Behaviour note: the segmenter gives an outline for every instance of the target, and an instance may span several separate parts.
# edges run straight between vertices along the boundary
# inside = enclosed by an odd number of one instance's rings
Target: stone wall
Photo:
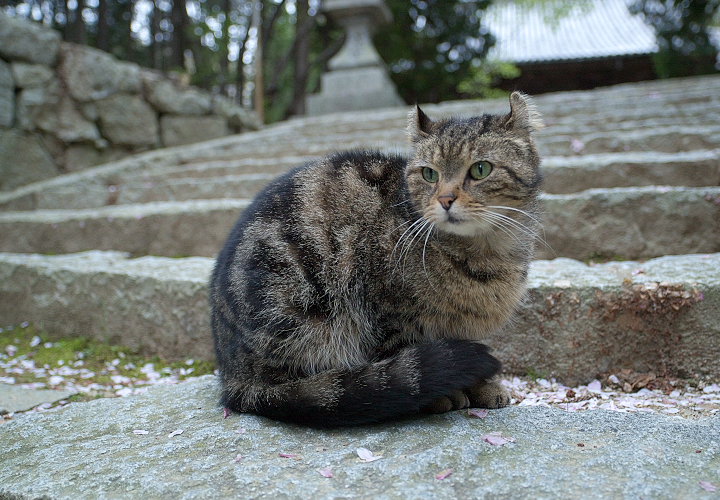
[[[88,47],[62,42],[58,33],[46,27],[0,13],[0,191],[10,190],[22,185],[117,159],[140,151],[201,141],[257,128],[261,125],[255,115],[235,105],[228,100],[172,80],[159,73],[115,58],[107,53]]]

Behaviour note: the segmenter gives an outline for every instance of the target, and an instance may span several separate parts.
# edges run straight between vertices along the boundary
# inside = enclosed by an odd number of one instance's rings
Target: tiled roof
[[[498,0],[489,7],[482,21],[497,38],[496,44],[490,51],[490,58],[519,63],[587,59],[617,56],[654,53],[658,49],[654,31],[641,18],[630,13],[625,0],[599,0],[580,2],[566,14],[558,17],[552,14],[554,7],[551,2],[543,2],[530,6],[507,0]]]

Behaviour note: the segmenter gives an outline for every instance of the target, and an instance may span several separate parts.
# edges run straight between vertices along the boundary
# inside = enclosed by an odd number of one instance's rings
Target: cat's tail
[[[317,427],[333,427],[371,423],[416,414],[435,400],[456,391],[468,388],[482,380],[490,378],[499,372],[501,366],[499,361],[488,353],[485,345],[476,342],[457,340],[439,340],[407,347],[387,359],[350,370],[334,370],[275,385],[249,384],[245,381],[224,380],[221,403],[232,410],[255,413],[275,419]]]

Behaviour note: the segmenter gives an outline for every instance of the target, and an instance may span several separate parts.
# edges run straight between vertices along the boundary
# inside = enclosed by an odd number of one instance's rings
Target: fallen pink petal
[[[223,418],[225,419],[229,418],[232,413],[232,412],[229,408],[225,407],[223,409]]]
[[[468,414],[469,416],[482,419],[482,418],[486,418],[489,414],[489,410],[485,409],[471,408],[472,409],[468,409]]]
[[[297,454],[285,453],[279,453],[278,456],[284,458],[298,458],[298,456]]]
[[[506,444],[510,442],[514,442],[515,440],[514,438],[502,436],[500,433],[488,433],[490,434],[483,435],[481,439],[486,442],[494,446],[501,446]]]
[[[364,462],[370,462],[381,459],[383,457],[380,455],[375,455],[369,450],[363,447],[361,447],[356,449],[356,452],[359,458]]]
[[[333,472],[332,471],[329,467],[324,468],[318,469],[318,473],[324,477],[327,478],[333,478],[334,476]]]
[[[699,481],[699,483],[700,487],[706,491],[710,492],[714,492],[717,491],[717,486],[716,486],[712,483],[708,481]]]
[[[443,480],[452,475],[454,471],[452,468],[448,468],[435,475],[436,480]]]
[[[234,459],[234,462],[238,463],[242,461],[243,458],[242,455],[238,454]]]

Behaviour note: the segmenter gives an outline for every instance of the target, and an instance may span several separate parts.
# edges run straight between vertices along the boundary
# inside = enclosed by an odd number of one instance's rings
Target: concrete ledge
[[[248,415],[233,415],[226,420],[217,404],[217,381],[210,375],[185,384],[150,388],[148,394],[73,404],[52,413],[23,415],[0,427],[3,465],[0,469],[0,497],[17,499],[44,498],[186,499],[209,498],[384,498],[524,498],[541,499],[564,498],[717,498],[699,485],[702,480],[717,485],[717,464],[720,429],[720,418],[686,420],[654,414],[608,412],[601,410],[573,413],[541,407],[514,407],[491,411],[485,419],[471,418],[463,411],[393,423],[328,431],[306,429]],[[482,439],[494,431],[516,442],[494,447]],[[363,446],[382,458],[367,464],[359,460],[355,450]],[[448,468],[453,474],[443,480],[435,477]],[[318,470],[329,469],[334,477],[324,477]]]
[[[510,372],[523,373],[530,371],[554,375],[566,383],[586,382],[601,372],[626,368],[687,376],[704,375],[720,378],[720,253],[708,255],[692,255],[657,258],[643,263],[627,262],[590,265],[567,259],[534,262],[531,268],[528,299],[513,325],[486,340]],[[90,335],[172,358],[194,357],[213,360],[212,343],[209,332],[206,284],[214,262],[207,258],[174,259],[151,257],[128,260],[124,254],[112,252],[92,252],[61,256],[0,254],[0,325],[34,321],[54,335]]]

